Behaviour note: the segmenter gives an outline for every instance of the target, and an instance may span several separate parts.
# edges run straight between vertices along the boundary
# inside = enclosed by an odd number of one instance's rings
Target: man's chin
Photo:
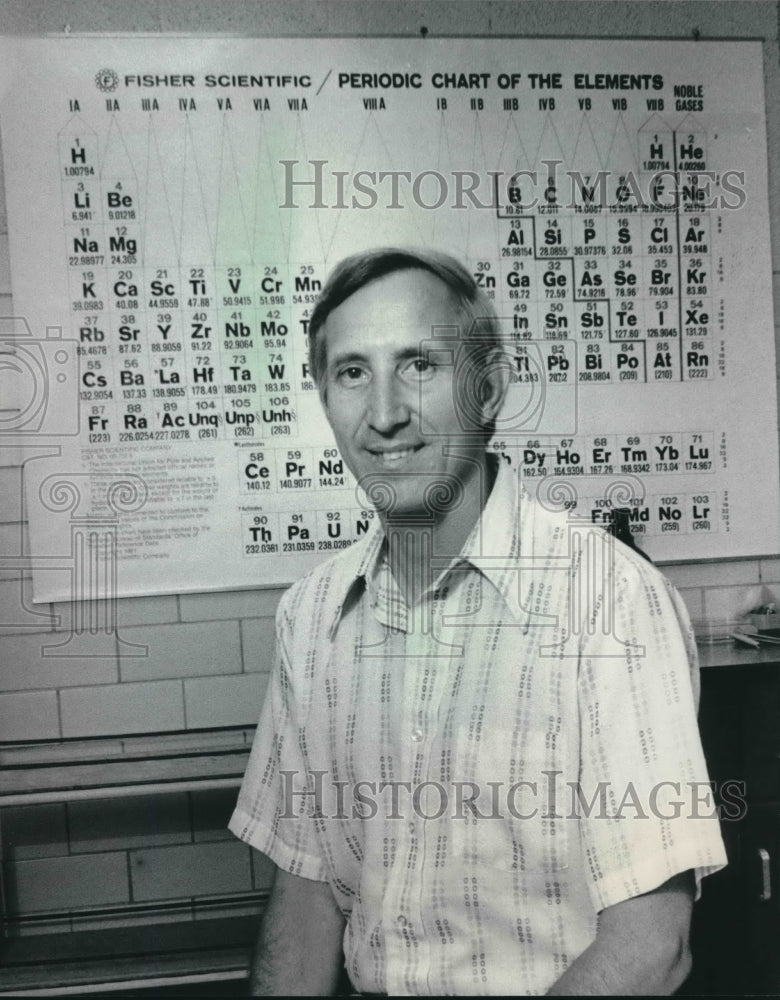
[[[394,472],[385,470],[361,476],[360,484],[373,506],[387,522],[430,524],[460,505],[463,499],[463,487],[459,479],[448,473],[413,473],[401,470]]]

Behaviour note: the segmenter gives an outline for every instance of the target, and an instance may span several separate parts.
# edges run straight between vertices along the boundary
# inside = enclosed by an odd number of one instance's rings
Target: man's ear
[[[486,358],[480,385],[480,403],[482,411],[483,423],[488,424],[495,420],[500,410],[507,392],[512,366],[511,359],[502,349],[496,348]]]

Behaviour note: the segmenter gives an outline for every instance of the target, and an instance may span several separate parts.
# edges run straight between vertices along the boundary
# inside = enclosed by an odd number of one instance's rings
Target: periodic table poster
[[[104,591],[128,595],[282,584],[362,536],[376,515],[345,467],[327,428],[307,359],[307,319],[328,271],[345,254],[383,244],[445,249],[465,262],[501,317],[512,382],[492,447],[519,466],[528,489],[544,503],[604,525],[624,506],[631,530],[655,561],[773,552],[778,535],[778,456],[762,64],[760,44],[486,39],[205,39],[133,36],[0,41],[0,120],[11,248],[14,316],[2,318],[2,380],[13,405],[1,407],[2,432],[27,444],[26,484],[37,601],[67,598],[76,578],[105,573]]]

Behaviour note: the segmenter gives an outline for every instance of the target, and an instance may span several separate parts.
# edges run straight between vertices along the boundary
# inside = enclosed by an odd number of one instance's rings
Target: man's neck
[[[381,516],[387,544],[387,557],[393,575],[409,607],[417,602],[439,573],[451,560],[459,555],[483,511],[497,476],[498,464],[494,457],[486,454],[485,461],[474,469],[474,474],[464,485],[462,500],[427,520],[401,517]]]

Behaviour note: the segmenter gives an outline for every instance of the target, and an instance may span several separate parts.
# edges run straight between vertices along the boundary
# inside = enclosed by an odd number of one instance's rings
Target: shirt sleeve
[[[580,725],[582,744],[580,773],[583,847],[594,905],[598,911],[634,896],[653,890],[676,874],[693,868],[699,897],[701,877],[725,866],[726,858],[697,726],[698,668],[695,643],[685,607],[676,591],[652,565],[616,552],[615,569],[601,601],[600,625],[584,637],[579,677]]]
[[[289,622],[286,614],[287,600],[283,598],[276,617],[276,652],[275,663],[237,803],[229,823],[229,829],[242,840],[269,856],[277,866],[293,874],[319,881],[326,881],[326,870],[319,850],[316,829],[312,817],[316,811],[316,774],[310,772],[300,746],[296,696],[288,651]]]

